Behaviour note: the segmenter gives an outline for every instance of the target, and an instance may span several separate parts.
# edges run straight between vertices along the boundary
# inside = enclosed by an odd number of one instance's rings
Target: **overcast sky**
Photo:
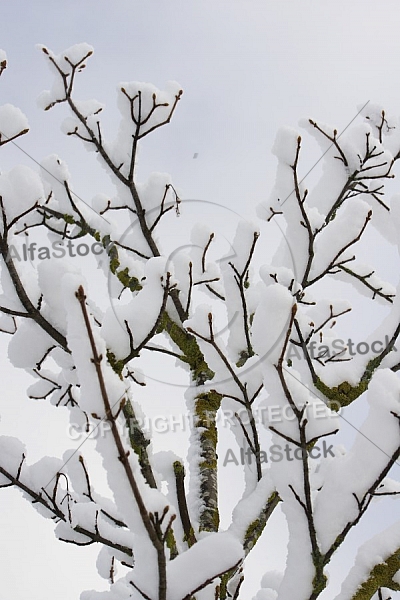
[[[93,44],[95,51],[77,85],[78,98],[96,98],[107,105],[104,118],[110,134],[117,127],[116,86],[120,81],[150,81],[161,89],[167,80],[177,80],[185,91],[171,124],[147,139],[139,158],[139,175],[144,178],[151,170],[170,172],[183,198],[203,200],[230,208],[232,224],[241,216],[255,219],[254,207],[267,196],[273,185],[276,162],[270,152],[278,126],[285,125],[296,127],[300,118],[308,117],[343,128],[356,116],[358,106],[370,101],[383,103],[388,113],[400,114],[399,58],[400,54],[400,8],[397,0],[370,1],[328,0],[321,1],[217,0],[98,0],[38,1],[15,0],[2,2],[0,47],[7,52],[9,67],[0,82],[0,105],[9,102],[21,108],[28,118],[32,132],[17,142],[29,156],[16,147],[2,151],[1,172],[21,162],[30,166],[52,152],[60,155],[70,166],[74,191],[84,199],[112,188],[92,157],[73,140],[62,135],[59,127],[65,114],[63,106],[44,114],[35,104],[40,91],[51,86],[52,76],[35,44],[44,44],[57,53],[78,42]],[[0,492],[0,581],[8,586],[4,598],[42,600],[59,597],[57,583],[48,573],[59,574],[65,583],[65,600],[77,599],[81,590],[99,586],[92,558],[97,552],[53,542],[52,528],[10,490]],[[11,369],[2,342],[0,371],[4,395],[0,401],[0,433],[12,434],[13,429],[24,432],[21,420],[29,413],[35,459],[64,432],[63,426],[49,428],[52,411],[42,408],[38,420],[23,404],[24,378]],[[215,209],[204,209],[206,219],[214,218],[222,223],[228,217]],[[317,147],[310,140],[309,166],[318,155]]]

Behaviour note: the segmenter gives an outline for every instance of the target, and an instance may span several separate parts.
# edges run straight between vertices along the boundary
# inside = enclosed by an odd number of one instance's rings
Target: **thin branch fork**
[[[235,417],[237,418],[241,428],[252,452],[255,457],[256,462],[257,476],[257,480],[260,481],[262,477],[261,456],[261,450],[258,433],[251,405],[249,401],[245,400],[244,405],[245,405],[253,438],[253,443],[250,439],[250,437],[239,415],[235,412]]]
[[[352,528],[356,526],[364,514],[375,495],[383,480],[387,475],[394,464],[396,463],[400,456],[400,445],[394,452],[383,469],[374,482],[364,494],[360,500],[354,495],[359,510],[358,514],[353,521],[348,522],[323,557],[324,564],[327,564],[336,550],[343,542]],[[398,415],[393,415],[398,419]]]
[[[250,264],[253,257],[256,244],[259,237],[259,233],[254,231],[253,239],[249,254],[243,269],[240,273],[231,261],[229,265],[233,270],[235,274],[235,281],[238,287],[241,299],[243,319],[243,325],[247,348],[247,354],[248,358],[254,355],[254,353],[250,339],[249,320],[246,297],[245,294],[245,284]]]
[[[228,370],[232,378],[241,392],[243,399],[233,398],[245,407],[249,416],[249,422],[252,432],[254,443],[249,444],[256,458],[257,472],[257,477],[259,481],[262,476],[260,449],[259,439],[255,421],[252,409],[252,404],[257,396],[261,392],[262,386],[257,390],[251,399],[249,398],[247,390],[247,384],[241,382],[230,362],[220,348],[215,340],[212,318],[212,313],[209,313],[208,317],[210,337],[208,338],[190,328],[186,328],[188,332],[196,336],[212,346],[215,350],[225,366]],[[239,418],[239,422],[243,430],[242,424]],[[246,431],[245,435],[247,439],[249,439]]]
[[[337,313],[334,313],[332,304],[330,304],[329,309],[330,309],[330,313],[328,317],[315,329],[313,331],[313,335],[317,333],[325,327],[329,322],[330,321],[339,317],[349,312],[351,312],[352,308],[344,309],[344,310]],[[332,322],[330,327],[332,328],[336,323],[336,321]]]
[[[339,194],[337,198],[331,207],[326,216],[323,227],[326,227],[336,214],[338,209],[339,209],[348,197],[348,193],[353,191],[353,188],[356,176],[358,173],[357,169],[356,171],[349,175],[347,180]]]
[[[172,289],[170,284],[171,274],[167,271],[165,284],[163,284],[163,296],[158,316],[153,326],[149,332],[138,346],[134,348],[132,343],[133,339],[128,327],[128,332],[130,338],[131,344],[131,350],[128,356],[123,359],[124,364],[126,364],[135,357],[139,355],[141,350],[146,347],[149,341],[153,338],[156,333],[158,329],[163,315],[165,311],[168,298]],[[127,322],[125,326],[128,326]]]
[[[233,369],[229,361],[219,347],[215,340],[213,328],[213,320],[212,313],[208,313],[208,318],[210,337],[208,338],[197,332],[188,326],[187,331],[194,335],[205,342],[209,344],[214,348],[229,372],[238,387],[244,396],[247,396],[246,386],[242,383]]]
[[[171,184],[167,184],[165,187],[164,193],[161,201],[160,206],[159,214],[150,228],[150,230],[152,233],[164,215],[175,207],[176,214],[178,217],[180,213],[179,210],[179,206],[181,201],[174,186]],[[165,207],[165,203],[169,190],[172,190],[175,196],[175,201],[169,205],[170,206]]]
[[[243,396],[243,402],[239,402],[244,405],[249,415],[254,441],[254,449],[257,462],[257,472],[258,480],[262,479],[261,478],[260,449],[257,431],[254,418],[251,407],[251,402],[255,399],[250,400],[247,391],[247,383],[243,384],[238,377],[224,353],[221,350],[215,340],[212,323],[212,315],[210,312],[208,316],[210,333],[210,338],[207,338],[196,332],[190,328],[186,330],[193,334],[212,346],[214,348],[224,364],[241,392]]]
[[[123,176],[118,168],[114,164],[104,147],[88,124],[87,120],[79,110],[72,99],[72,91],[75,72],[78,65],[74,66],[72,70],[72,75],[70,79],[70,83],[68,83],[68,75],[64,73],[55,60],[49,53],[46,48],[42,48],[42,51],[47,55],[49,60],[53,64],[60,76],[64,87],[65,97],[53,102],[46,107],[46,111],[59,103],[67,102],[71,110],[75,115],[88,133],[90,139],[105,162],[112,172],[120,181],[126,185],[130,182]],[[89,54],[84,58],[88,58]]]
[[[366,275],[361,275],[357,273],[348,267],[344,266],[344,264],[337,264],[338,268],[352,277],[353,277],[359,281],[374,293],[372,299],[375,299],[376,295],[386,300],[390,303],[393,303],[393,299],[391,299],[395,297],[395,294],[387,294],[382,291],[382,287],[378,288],[374,286],[369,283],[368,278],[374,274],[374,270]]]
[[[312,285],[334,269],[337,268],[342,268],[341,265],[343,263],[336,263],[337,259],[349,248],[360,240],[368,224],[372,217],[372,210],[368,211],[368,212],[364,222],[358,234],[351,240],[340,249],[332,259],[327,267],[318,275],[311,280],[305,281],[303,286],[304,288],[308,287]],[[348,259],[342,262],[347,262],[352,259]]]
[[[369,136],[367,133],[366,142],[366,154],[363,159],[360,156],[360,162],[361,168],[354,170],[354,172],[350,174],[346,182],[336,200],[333,204],[326,217],[324,223],[324,227],[331,221],[338,210],[345,200],[361,193],[369,194],[381,205],[388,211],[389,207],[381,201],[377,194],[381,193],[383,185],[373,190],[369,190],[362,180],[382,179],[394,177],[390,173],[391,169],[396,158],[389,164],[388,170],[385,174],[374,176],[362,175],[363,171],[367,171],[367,167],[363,169],[363,165],[373,156],[369,152]],[[363,189],[359,191],[356,188],[357,185],[362,187]],[[373,168],[378,165],[368,167],[368,170]]]
[[[40,312],[33,304],[25,290],[13,261],[9,254],[9,248],[3,236],[0,233],[0,252],[2,256],[18,297],[21,303],[27,312],[30,318],[34,320],[50,337],[68,353],[70,353],[66,339]]]
[[[296,405],[293,399],[285,379],[283,372],[283,365],[284,359],[291,334],[297,310],[297,306],[295,303],[292,307],[290,320],[281,353],[277,365],[275,365],[284,393],[297,419],[301,419],[304,411],[299,409]]]
[[[0,132],[0,147],[8,143],[13,141],[18,138],[28,133],[29,132],[29,128],[27,128],[10,137],[6,136],[4,133]],[[0,64],[0,70],[1,68],[0,74],[1,76],[2,69]]]
[[[212,576],[204,582],[189,592],[182,600],[191,600],[193,595],[206,587],[212,583],[215,579],[220,578],[225,574],[231,571],[235,571],[242,561],[241,558],[240,560],[236,562],[233,566],[227,569]]]
[[[48,510],[54,516],[51,518],[66,522],[68,522],[66,517],[57,504],[46,500],[42,494],[38,493],[25,484],[19,479],[23,462],[22,460],[18,470],[18,473],[14,476],[0,465],[0,474],[6,477],[10,482],[9,484],[1,485],[0,488],[2,487],[15,486],[25,493],[31,498],[32,504],[38,503]],[[72,529],[77,533],[85,536],[90,540],[84,545],[95,543],[100,543],[123,553],[130,557],[134,556],[131,549],[102,536],[97,532],[92,532],[78,525],[77,525]],[[72,543],[76,543],[75,541],[62,539],[61,541]]]
[[[316,234],[313,233],[309,218],[305,208],[305,200],[307,196],[307,189],[302,197],[300,190],[300,184],[297,171],[301,147],[301,139],[300,135],[297,139],[297,144],[295,160],[291,168],[293,172],[294,188],[296,198],[302,218],[301,224],[306,228],[308,239],[308,257],[307,262],[302,280],[301,287],[303,288],[307,287],[304,285],[307,281],[314,257],[314,241]]]
[[[330,135],[321,128],[316,122],[309,118],[309,123],[316,129],[334,145],[339,153],[340,159],[343,163],[345,167],[348,167],[348,162],[346,157],[338,142],[337,131],[335,128],[333,132],[333,136]]]

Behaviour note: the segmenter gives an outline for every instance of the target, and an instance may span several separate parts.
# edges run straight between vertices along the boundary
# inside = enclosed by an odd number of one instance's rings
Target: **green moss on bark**
[[[171,527],[167,532],[165,537],[165,541],[168,548],[170,552],[170,560],[173,560],[178,554],[174,533],[173,532]]]
[[[200,485],[201,497],[206,500],[206,505],[201,512],[200,517],[200,530],[218,532],[219,524],[218,495],[217,486],[217,451],[218,433],[216,425],[216,415],[223,397],[214,390],[211,391],[201,394],[195,399],[195,426],[199,431],[199,439],[201,448],[199,465],[200,475]]]
[[[246,556],[256,544],[262,533],[270,516],[277,505],[281,500],[277,492],[275,490],[268,499],[267,503],[258,516],[248,527],[244,536],[243,546]]]
[[[180,359],[189,365],[193,381],[198,385],[200,385],[211,379],[214,375],[213,371],[209,368],[194,336],[185,331],[183,327],[173,321],[165,311],[161,320],[158,332],[165,331],[171,339],[178,347],[182,354]]]
[[[347,381],[342,382],[339,386],[330,388],[318,377],[314,383],[315,387],[327,398],[332,402],[331,409],[337,411],[342,407],[348,406],[368,389],[368,386],[375,371],[381,364],[383,356],[379,355],[368,362],[364,372],[358,384],[353,386]]]
[[[357,590],[351,600],[370,600],[379,589],[383,587],[396,591],[400,591],[400,585],[393,581],[393,577],[400,568],[400,547],[382,563],[378,564],[372,570],[369,577]]]
[[[318,378],[314,383],[315,387],[327,398],[331,401],[330,409],[338,411],[342,407],[348,406],[350,404],[367,390],[369,381],[361,381],[357,386],[353,386],[346,381],[341,383],[339,386],[330,388],[320,379]]]

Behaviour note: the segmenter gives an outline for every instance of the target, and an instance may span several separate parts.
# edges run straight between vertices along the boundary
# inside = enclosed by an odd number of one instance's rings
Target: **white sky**
[[[2,3],[0,47],[7,52],[9,67],[0,80],[0,104],[10,102],[21,108],[28,117],[32,132],[17,143],[37,161],[54,151],[67,161],[72,174],[74,191],[83,198],[112,190],[95,160],[77,142],[62,135],[59,127],[65,112],[60,106],[45,114],[37,108],[36,97],[52,83],[51,75],[35,45],[41,43],[58,52],[82,40],[94,46],[95,52],[76,87],[79,98],[95,98],[106,103],[106,129],[111,133],[118,123],[115,88],[120,81],[149,81],[162,88],[166,80],[178,80],[185,92],[171,124],[147,139],[139,159],[139,173],[143,178],[153,170],[170,172],[183,198],[205,200],[225,206],[246,218],[255,218],[254,207],[267,196],[273,184],[276,162],[270,152],[277,128],[282,125],[296,126],[300,118],[306,117],[336,125],[339,131],[357,114],[357,106],[370,100],[384,104],[388,113],[400,114],[399,58],[400,54],[400,8],[397,0],[369,1],[327,0],[323,1],[196,0],[71,0],[67,2],[14,0]],[[100,586],[93,562],[96,551],[55,543],[51,527],[11,490],[0,491],[0,598],[44,600],[56,597],[68,600],[79,597],[79,591]],[[11,369],[3,342],[1,352],[2,397],[0,401],[0,433],[29,435],[35,460],[64,434],[66,421],[54,425],[52,408],[26,406],[23,396],[24,375]],[[2,152],[0,171],[21,163],[34,167],[33,162],[17,148],[8,148]],[[226,217],[215,209],[204,217],[222,224]],[[310,139],[309,162],[307,171],[318,152]],[[260,583],[254,580],[248,587],[249,599]],[[22,421],[29,414],[29,429]]]

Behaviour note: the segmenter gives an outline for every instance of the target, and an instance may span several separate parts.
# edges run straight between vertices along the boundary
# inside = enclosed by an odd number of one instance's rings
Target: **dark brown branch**
[[[13,260],[9,257],[9,248],[2,235],[0,233],[0,251],[5,263],[7,269],[12,281],[17,295],[21,303],[27,312],[30,318],[34,320],[50,337],[68,353],[70,353],[66,338],[48,321],[43,316],[37,308],[32,303],[24,288],[14,264]]]
[[[82,285],[75,294],[81,306],[86,329],[93,355],[93,362],[96,372],[105,409],[107,419],[110,423],[112,433],[116,447],[118,451],[118,457],[122,464],[140,514],[145,529],[157,553],[158,571],[159,584],[158,589],[158,600],[166,600],[167,585],[166,574],[166,559],[164,545],[159,537],[146,508],[121,439],[111,407],[102,372],[101,365],[102,357],[98,355],[85,302],[86,297]]]
[[[393,302],[392,298],[394,298],[396,294],[386,294],[382,292],[382,287],[378,288],[372,285],[368,282],[368,278],[373,275],[374,271],[366,275],[361,275],[350,269],[342,264],[339,264],[338,268],[359,281],[369,289],[373,292],[372,300],[377,296],[381,297],[386,300],[390,303],[394,303]]]
[[[245,293],[245,285],[249,267],[254,254],[256,244],[259,237],[259,233],[254,231],[252,244],[244,267],[241,272],[238,271],[233,263],[229,262],[229,266],[233,269],[235,275],[234,279],[238,287],[242,306],[243,326],[246,342],[247,350],[247,359],[255,354],[252,347],[250,338],[249,319],[247,304]]]
[[[165,311],[168,298],[171,291],[170,282],[171,276],[169,272],[166,275],[166,281],[163,287],[164,291],[161,306],[158,315],[154,324],[148,333],[142,341],[136,348],[132,349],[128,356],[123,359],[124,364],[126,364],[135,357],[139,355],[141,351],[154,336],[159,328],[162,317]]]
[[[2,132],[0,132],[0,147],[10,142],[12,142],[19,137],[28,133],[30,128],[26,128],[13,136],[9,137],[7,136]]]
[[[372,211],[370,210],[367,215],[365,219],[364,223],[359,232],[353,239],[342,247],[331,260],[328,266],[318,275],[311,280],[303,280],[304,288],[312,285],[321,279],[327,274],[336,268],[346,270],[343,267],[343,263],[349,261],[349,259],[340,263],[336,263],[337,259],[349,248],[360,240],[368,224],[372,217]]]
[[[173,465],[176,487],[176,492],[180,517],[183,529],[188,546],[190,547],[197,541],[194,532],[191,522],[186,501],[186,497],[184,484],[185,472],[183,464],[176,460]]]
[[[19,479],[20,473],[20,468],[17,476],[14,476],[2,467],[0,465],[0,473],[7,478],[10,482],[8,485],[17,487],[27,495],[31,500],[32,504],[38,503],[45,508],[52,514],[54,519],[60,520],[64,522],[68,522],[63,512],[58,507],[56,504],[51,504],[39,493],[38,493],[25,484]],[[99,543],[119,551],[130,557],[133,556],[132,550],[129,548],[105,538],[97,533],[77,525],[71,529],[77,533],[86,536],[90,540],[87,544]],[[70,543],[74,543],[72,540]]]
[[[241,560],[237,562],[231,567],[223,571],[212,576],[204,582],[189,592],[182,600],[192,600],[192,596],[196,593],[212,583],[216,578],[219,578],[230,571],[234,570],[238,567],[241,562]]]
[[[339,145],[337,135],[337,131],[338,130],[334,129],[333,134],[333,136],[331,136],[321,128],[317,125],[317,123],[310,119],[309,118],[309,123],[316,129],[334,145],[338,151],[341,159],[345,167],[348,167],[348,162],[346,157],[343,151]]]
[[[333,554],[344,541],[349,533],[358,523],[366,511],[378,488],[394,464],[396,463],[400,456],[400,445],[394,452],[385,466],[374,482],[364,494],[360,501],[356,497],[359,511],[357,516],[351,521],[350,520],[338,535],[329,549],[323,557],[324,564],[327,564],[330,560]]]

